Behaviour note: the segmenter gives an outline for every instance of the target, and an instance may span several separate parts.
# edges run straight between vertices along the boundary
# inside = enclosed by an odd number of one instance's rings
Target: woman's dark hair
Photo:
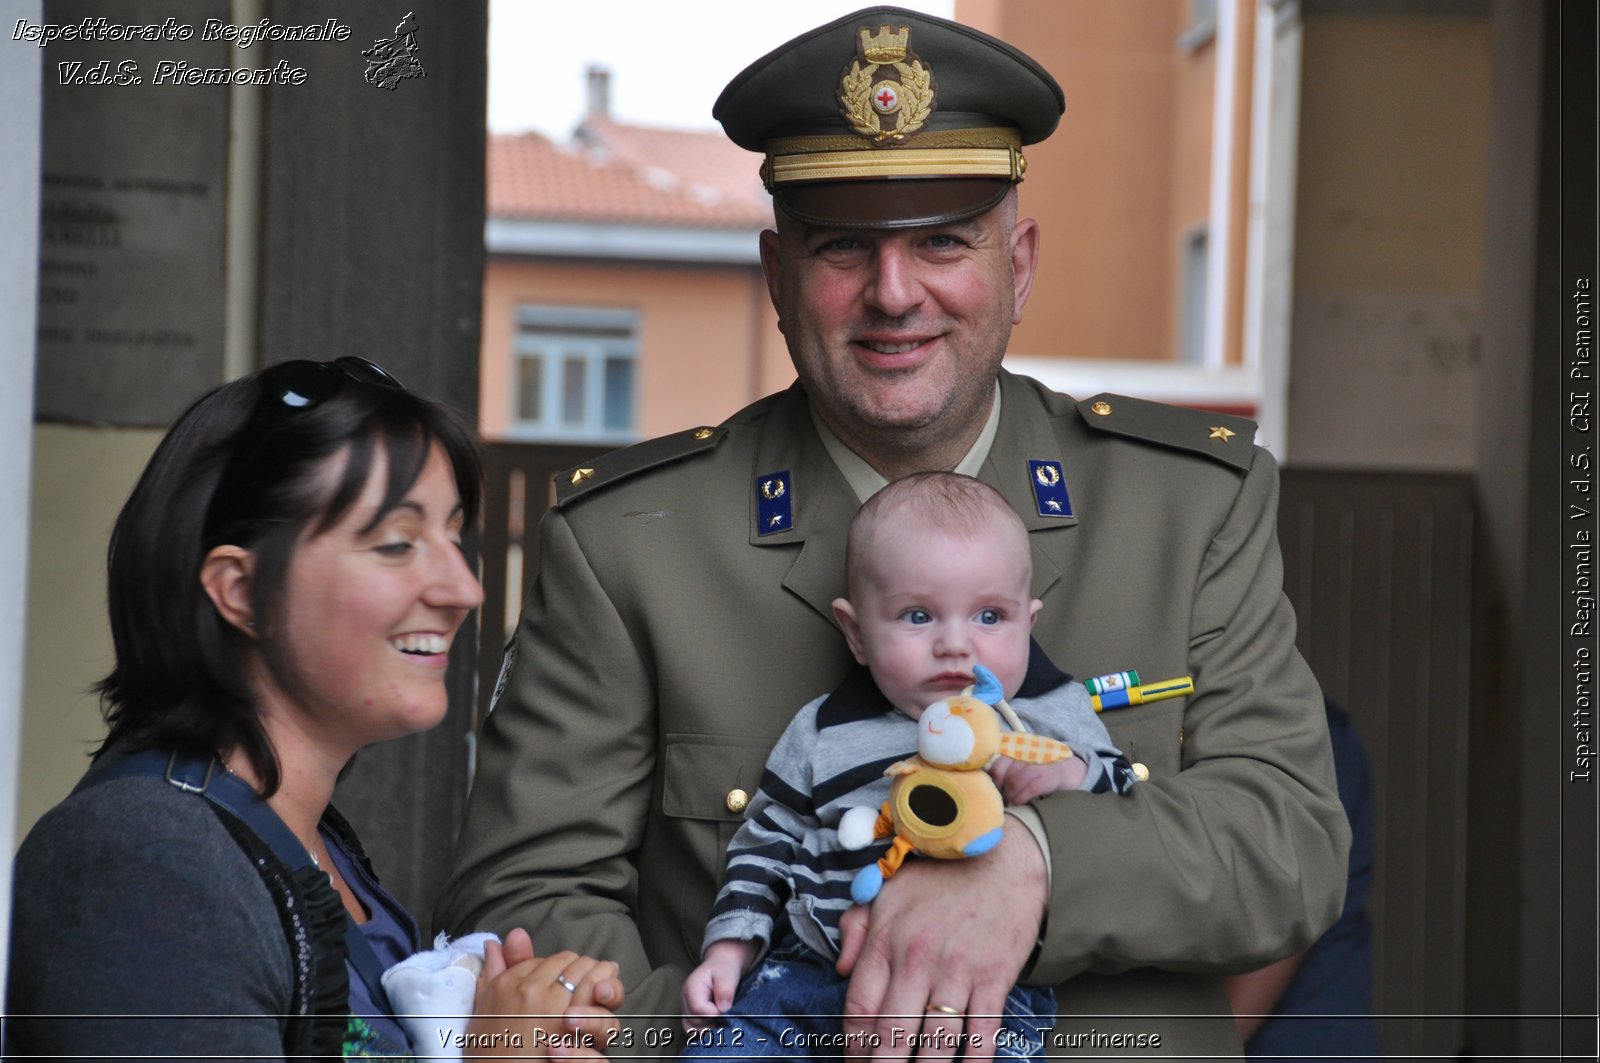
[[[385,493],[372,527],[400,502],[421,473],[436,442],[452,466],[468,528],[476,517],[481,490],[481,461],[472,433],[447,408],[394,384],[381,370],[356,376],[329,363],[298,363],[332,377],[331,394],[314,401],[274,387],[276,366],[225,385],[200,398],[178,419],[158,447],[116,520],[108,553],[108,606],[117,666],[98,686],[110,732],[95,756],[114,746],[134,750],[155,747],[205,757],[231,747],[245,753],[267,795],[275,792],[279,779],[278,760],[260,723],[239,652],[243,635],[221,617],[200,582],[202,563],[211,550],[227,543],[251,550],[255,559],[251,588],[254,630],[267,664],[279,681],[294,685],[277,628],[288,568],[299,542],[333,528],[358,500],[380,453],[387,458]],[[343,451],[349,456],[335,482],[324,463]]]

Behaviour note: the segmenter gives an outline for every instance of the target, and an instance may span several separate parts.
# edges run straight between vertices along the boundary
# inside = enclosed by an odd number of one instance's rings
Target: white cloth
[[[434,941],[434,948],[413,955],[387,969],[381,979],[397,1020],[406,1031],[419,1058],[460,1059],[467,1024],[472,1014],[477,981],[484,964],[485,942],[501,940],[491,932],[468,934],[452,941],[442,931]]]

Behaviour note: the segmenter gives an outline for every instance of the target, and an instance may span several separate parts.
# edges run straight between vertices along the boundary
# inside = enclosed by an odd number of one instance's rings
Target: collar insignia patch
[[[1049,517],[1070,517],[1074,515],[1066,484],[1059,462],[1034,459],[1029,459],[1028,464],[1038,515]]]
[[[755,490],[758,508],[759,535],[763,536],[791,530],[793,522],[793,494],[790,471],[784,470],[756,477]]]

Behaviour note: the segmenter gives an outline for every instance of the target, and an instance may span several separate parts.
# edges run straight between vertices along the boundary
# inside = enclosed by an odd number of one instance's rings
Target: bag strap
[[[130,754],[90,771],[75,789],[82,789],[118,778],[133,777],[157,777],[184,793],[202,796],[247,825],[291,871],[316,866],[307,849],[257,792],[237,776],[220,768],[215,758],[203,758],[153,750]],[[395,1013],[381,982],[384,967],[359,927],[345,911],[345,936],[349,959],[365,985],[374,1004],[391,1016]]]

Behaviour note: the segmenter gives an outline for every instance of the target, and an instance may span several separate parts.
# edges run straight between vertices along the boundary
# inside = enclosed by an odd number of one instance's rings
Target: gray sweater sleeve
[[[292,994],[289,950],[278,914],[256,871],[204,800],[178,793],[158,779],[111,780],[74,795],[40,820],[19,850],[14,867],[13,923],[8,971],[6,1051],[20,1055],[181,1055],[276,1058],[283,1056],[284,1019]]]
[[[781,735],[768,759],[761,783],[746,812],[746,818],[731,841],[721,886],[703,939],[701,953],[716,941],[727,939],[757,941],[763,953],[771,940],[774,924],[793,892],[791,867],[807,833],[821,827],[812,803],[812,756],[817,730],[816,711],[826,699],[824,695],[802,707]]]
[[[1083,684],[1073,680],[1035,698],[1017,699],[1013,705],[1019,716],[1036,732],[1064,742],[1087,764],[1087,774],[1078,789],[1090,792],[1113,792],[1125,795],[1136,780],[1127,759],[1111,740],[1107,729],[1094,709],[1090,695]]]

